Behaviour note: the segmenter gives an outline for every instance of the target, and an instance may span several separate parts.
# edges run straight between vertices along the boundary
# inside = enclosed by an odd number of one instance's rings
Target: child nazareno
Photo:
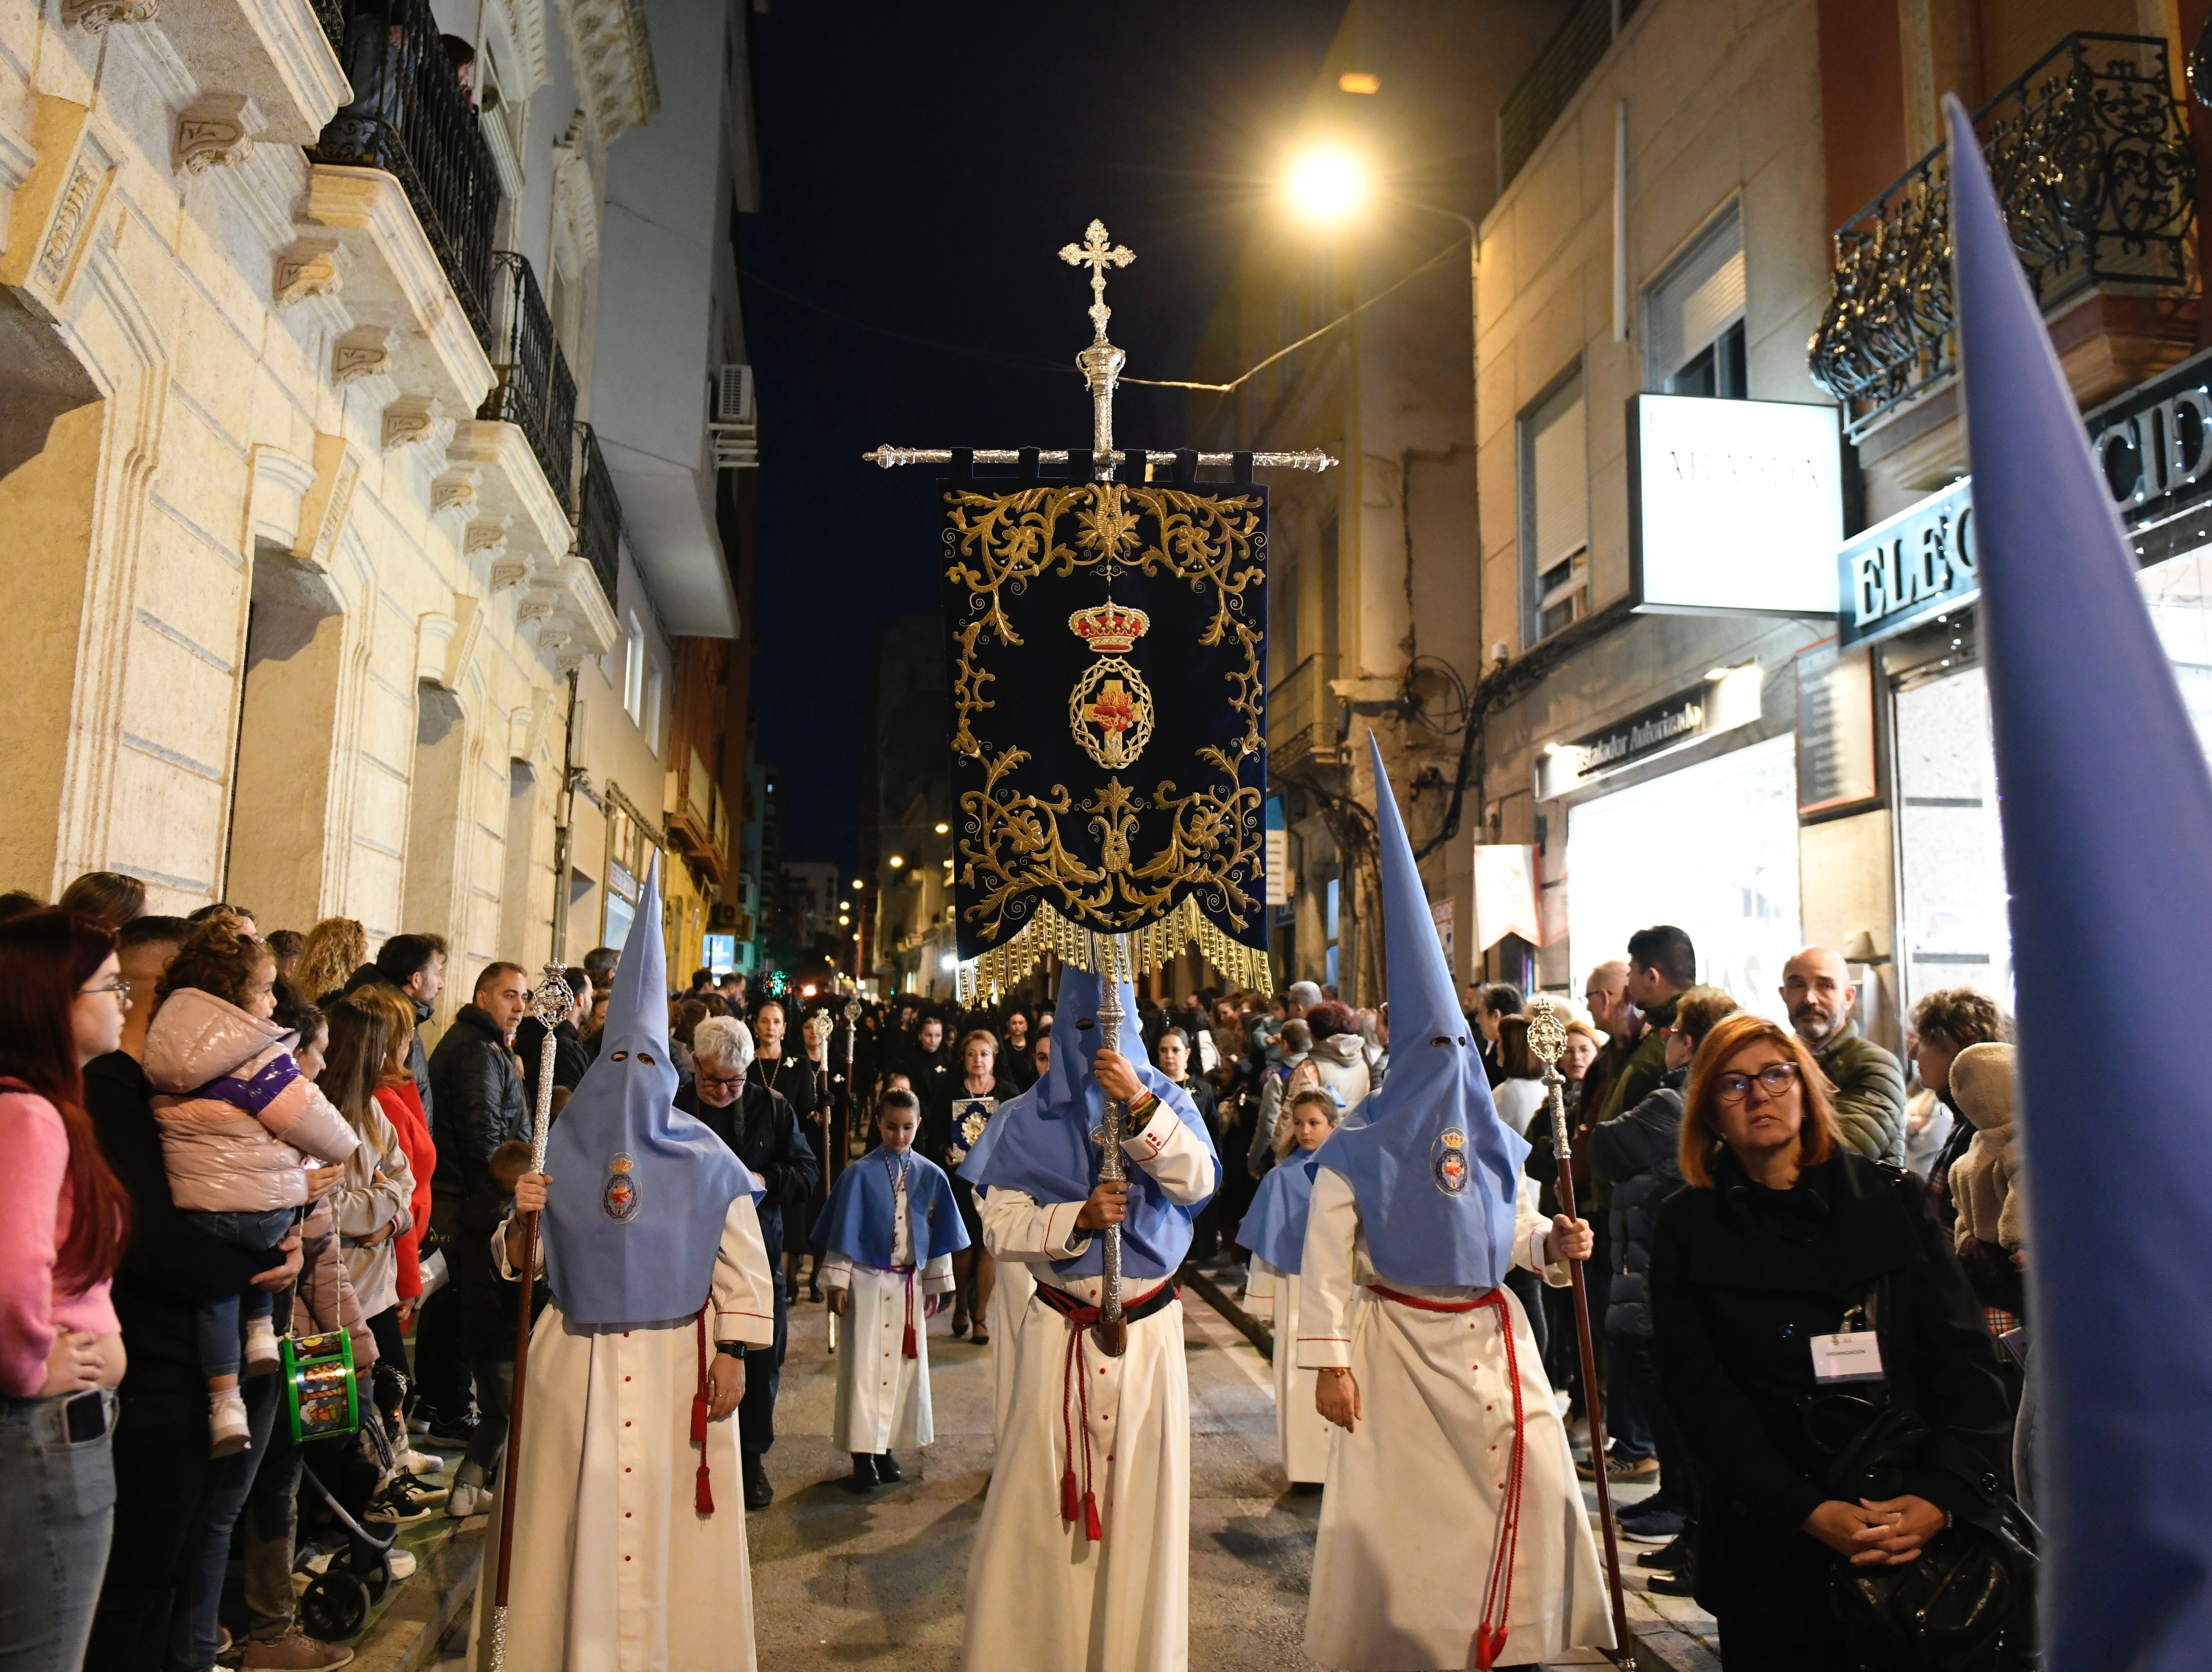
[[[1342,1117],[1333,1093],[1316,1085],[1292,1092],[1286,1110],[1289,1129],[1279,1148],[1279,1164],[1264,1176],[1237,1236],[1252,1255],[1246,1289],[1247,1304],[1272,1306],[1279,1440],[1286,1474],[1295,1493],[1318,1493],[1326,1478],[1332,1426],[1316,1408],[1316,1371],[1297,1365],[1295,1346],[1300,1337],[1299,1297],[1302,1255],[1313,1188],[1316,1154]]]
[[[912,1152],[920,1124],[920,1102],[910,1091],[885,1091],[878,1107],[881,1146],[842,1171],[811,1240],[827,1248],[822,1277],[832,1314],[848,1320],[841,1350],[833,1444],[853,1456],[849,1490],[860,1493],[903,1477],[892,1450],[930,1444],[933,1438],[929,1389],[926,1322],[954,1285],[950,1256],[969,1243],[945,1174],[936,1164]]]

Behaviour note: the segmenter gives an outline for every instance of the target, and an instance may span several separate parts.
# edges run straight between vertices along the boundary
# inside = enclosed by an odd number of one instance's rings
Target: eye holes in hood
[[[1078,1018],[1076,1024],[1079,1031],[1087,1031],[1095,1028],[1097,1024],[1095,1019],[1091,1018]]]
[[[611,1054],[611,1060],[618,1062],[623,1061],[628,1059],[629,1052],[618,1050]]]

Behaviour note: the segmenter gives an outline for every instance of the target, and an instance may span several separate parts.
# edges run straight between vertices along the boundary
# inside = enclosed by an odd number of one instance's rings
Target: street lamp
[[[1294,161],[1285,183],[1291,203],[1305,218],[1322,222],[1342,222],[1366,199],[1370,188],[1365,169],[1350,152],[1336,148],[1316,148]]]

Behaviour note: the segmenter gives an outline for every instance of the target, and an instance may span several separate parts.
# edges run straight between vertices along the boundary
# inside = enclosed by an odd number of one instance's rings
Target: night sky
[[[1056,258],[1096,216],[1139,258],[1109,277],[1109,337],[1129,353],[1128,376],[1186,377],[1200,335],[1296,136],[1296,125],[1344,10],[1343,0],[1120,0],[1115,4],[826,5],[779,0],[753,21],[763,210],[741,221],[749,349],[758,378],[763,471],[754,684],[763,758],[785,775],[787,859],[857,860],[866,654],[884,623],[937,599],[935,471],[920,466],[884,473],[859,459],[875,445],[1064,447],[1089,442],[1089,404],[1072,357],[1090,339],[1088,272]],[[1182,439],[1183,393],[1124,386],[1116,399],[1116,443],[1172,447]]]

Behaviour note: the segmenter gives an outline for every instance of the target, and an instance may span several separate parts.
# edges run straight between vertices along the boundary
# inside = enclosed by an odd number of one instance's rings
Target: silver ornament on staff
[[[1632,1670],[1636,1665],[1633,1640],[1628,1632],[1618,1544],[1606,1468],[1604,1417],[1582,1262],[1569,1262],[1584,1401],[1606,1561],[1616,1645],[1614,1664]],[[1573,1150],[1564,1098],[1564,1079],[1556,1065],[1567,1041],[1565,1009],[1549,997],[1538,996],[1530,1003],[1528,1039],[1530,1053],[1542,1063],[1553,1130],[1556,1170],[1555,1192],[1560,1213],[1571,1219],[1577,1217],[1571,1166]]]
[[[1114,1223],[1103,1231],[1100,1317],[1094,1334],[1101,1351],[1111,1357],[1123,1356],[1127,1347],[1127,1326],[1123,1306],[1122,1227]],[[1101,1049],[1119,1051],[1121,1031],[1126,1018],[1120,995],[1126,951],[1124,936],[1091,934],[1091,963],[1101,976],[1100,1011]],[[1109,1095],[1104,1098],[1102,1124],[1094,1135],[1101,1148],[1098,1183],[1126,1183],[1127,1174],[1123,1142],[1126,1133],[1127,1105]]]
[[[523,1243],[508,1426],[501,1479],[499,1553],[495,1585],[490,1666],[496,1672],[503,1669],[519,1468],[540,1215],[532,1212],[521,1216]],[[573,1017],[576,1001],[562,965],[550,963],[544,966],[544,978],[529,994],[528,1012],[542,1026],[532,1147],[531,1171],[543,1174],[550,1127],[556,1050],[556,1029]]]

